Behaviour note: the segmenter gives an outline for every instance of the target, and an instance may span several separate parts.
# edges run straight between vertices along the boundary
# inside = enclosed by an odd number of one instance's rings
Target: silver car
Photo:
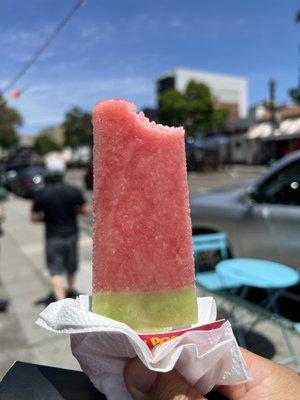
[[[259,258],[279,262],[300,269],[300,151],[297,151],[275,163],[265,175],[257,181],[247,187],[198,195],[191,199],[191,208],[193,228],[193,232],[222,232],[227,233],[231,255],[235,257],[242,257]]]

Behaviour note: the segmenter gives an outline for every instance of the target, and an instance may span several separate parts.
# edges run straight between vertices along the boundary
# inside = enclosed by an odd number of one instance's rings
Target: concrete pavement
[[[5,207],[6,217],[5,234],[1,240],[1,276],[2,284],[0,289],[1,297],[7,297],[10,301],[9,312],[0,314],[0,379],[15,360],[37,363],[75,369],[79,368],[78,363],[71,354],[69,344],[69,338],[65,335],[57,335],[46,331],[35,325],[38,314],[43,310],[44,306],[35,306],[34,301],[49,292],[48,281],[44,267],[43,244],[43,225],[29,223],[30,202],[11,196]],[[80,265],[81,269],[78,278],[78,290],[84,293],[90,293],[91,261],[91,238],[82,232],[80,243]]]

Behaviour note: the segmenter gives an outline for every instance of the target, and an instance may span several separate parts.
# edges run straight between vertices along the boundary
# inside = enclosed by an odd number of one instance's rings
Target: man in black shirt
[[[53,294],[56,300],[65,298],[63,275],[66,275],[68,284],[68,293],[74,293],[74,287],[75,275],[77,268],[77,251],[78,233],[77,216],[79,213],[88,214],[89,210],[84,198],[80,190],[63,182],[63,175],[65,170],[65,166],[63,161],[59,159],[54,159],[47,164],[47,170],[46,185],[44,189],[37,192],[34,198],[32,209],[31,218],[33,222],[45,222],[46,246],[46,253],[47,267],[50,275]]]

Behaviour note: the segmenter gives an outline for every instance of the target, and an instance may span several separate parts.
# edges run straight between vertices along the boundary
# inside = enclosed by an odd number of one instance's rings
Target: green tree
[[[167,125],[174,126],[178,126],[183,124],[187,120],[188,104],[186,98],[179,92],[173,89],[169,89],[160,96],[158,103],[158,118],[161,123]]]
[[[188,114],[187,127],[190,132],[188,133],[193,133],[197,131],[205,131],[203,132],[211,131],[214,127],[214,105],[212,97],[209,89],[206,85],[202,83],[198,83],[191,81],[188,85],[185,91],[184,95],[188,103]]]
[[[296,88],[294,88],[289,90],[289,93],[292,99],[296,104],[300,104],[300,87]]]
[[[229,113],[228,109],[224,108],[214,108],[213,123],[213,129],[219,131],[223,129],[224,129],[225,122],[228,117],[228,113]]]
[[[45,133],[40,133],[36,138],[34,144],[34,146],[36,150],[39,154],[43,155],[49,152],[58,150],[59,148],[58,144]]]
[[[79,107],[74,107],[65,114],[65,119],[63,123],[64,135],[65,141],[65,145],[75,147],[82,145],[90,145],[92,142],[92,132],[91,113],[87,112],[83,110]]]
[[[185,127],[189,135],[193,135],[196,131],[211,132],[223,128],[225,120],[227,116],[227,110],[219,108],[215,105],[209,89],[205,84],[192,81],[187,86],[185,92],[183,93],[173,89],[163,92],[159,99],[158,106],[158,114],[159,122],[165,124],[177,126],[182,125]]]
[[[17,145],[19,140],[17,133],[17,128],[22,125],[22,118],[18,111],[13,108],[9,107],[4,99],[0,93],[0,146],[6,149]]]

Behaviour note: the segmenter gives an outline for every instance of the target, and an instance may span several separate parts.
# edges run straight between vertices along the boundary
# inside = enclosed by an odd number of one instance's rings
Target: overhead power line
[[[69,21],[80,7],[85,3],[85,0],[78,0],[72,8],[64,17],[55,28],[49,36],[45,41],[33,54],[24,64],[13,78],[9,82],[0,92],[5,93],[11,89],[22,76],[26,74],[26,73],[37,60],[42,53],[43,53],[53,40],[60,32],[63,28]]]

